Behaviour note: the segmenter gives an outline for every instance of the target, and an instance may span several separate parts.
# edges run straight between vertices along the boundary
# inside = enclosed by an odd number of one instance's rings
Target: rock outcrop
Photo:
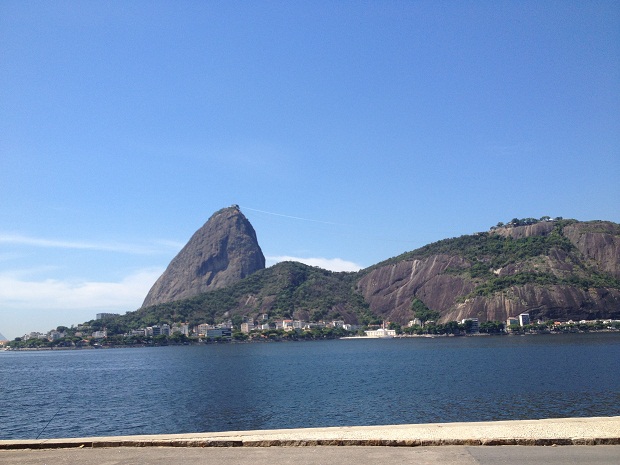
[[[587,259],[591,260],[600,271],[607,272],[620,279],[620,225],[611,222],[601,221],[594,221],[596,222],[576,223],[568,226],[564,228],[564,234],[577,248]]]
[[[189,241],[170,263],[165,271],[152,287],[144,300],[143,307],[184,299],[231,285],[259,270],[265,268],[265,258],[258,243],[255,231],[237,205],[217,211],[199,230],[197,230]]]
[[[620,226],[610,222],[569,222],[565,225],[551,221],[522,226],[499,228],[488,233],[452,240],[440,241],[434,249],[431,244],[428,249],[440,251],[460,240],[465,246],[453,245],[449,253],[430,253],[422,249],[373,267],[357,281],[357,289],[362,295],[373,313],[387,320],[403,323],[412,318],[411,302],[416,297],[428,307],[440,313],[442,322],[477,317],[480,321],[501,320],[528,311],[533,319],[588,320],[603,318],[620,318],[620,288],[617,281],[620,277]],[[492,242],[494,237],[507,238],[510,242]]]
[[[468,268],[471,264],[460,256],[440,254],[421,259],[402,260],[395,263],[379,267],[361,277],[357,284],[358,290],[369,305],[373,313],[380,315],[383,319],[391,321],[404,322],[412,318],[410,307],[414,296],[426,303],[431,309],[448,309],[455,305],[458,297],[473,291],[474,287],[472,283],[460,276],[444,273],[449,269]]]

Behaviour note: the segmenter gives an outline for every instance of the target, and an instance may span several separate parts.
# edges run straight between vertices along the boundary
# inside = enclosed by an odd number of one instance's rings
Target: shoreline
[[[232,431],[208,433],[168,434],[131,436],[109,436],[101,437],[7,440],[0,440],[0,450],[55,449],[116,447],[291,447],[318,446],[380,446],[403,447],[460,445],[477,446],[519,445],[524,446],[591,445],[620,445],[620,416],[610,417],[557,418],[547,419],[457,423],[440,423],[395,425],[311,428],[270,430]]]
[[[620,333],[620,330],[614,329],[605,329],[603,330],[579,331],[555,332],[556,331],[541,332],[511,333],[493,334],[487,333],[465,334],[403,334],[385,338],[362,336],[351,336],[311,339],[273,339],[242,341],[222,341],[152,344],[126,345],[107,345],[72,347],[50,347],[28,348],[13,348],[7,347],[0,349],[0,353],[7,352],[37,352],[60,351],[91,350],[133,348],[174,347],[185,346],[195,346],[229,344],[253,344],[276,343],[301,342],[318,342],[328,340],[375,340],[420,338],[433,339],[438,338],[501,337],[557,336],[566,335],[578,335],[614,333]]]

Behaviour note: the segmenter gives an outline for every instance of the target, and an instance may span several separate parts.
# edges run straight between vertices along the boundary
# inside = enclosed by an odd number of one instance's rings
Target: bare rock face
[[[594,286],[586,283],[594,272],[620,279],[620,225],[610,222],[573,222],[554,232],[555,222],[541,222],[530,225],[497,229],[491,232],[516,241],[524,241],[535,236],[548,237],[552,234],[562,234],[575,248],[552,248],[543,254],[515,260],[498,269],[487,270],[487,276],[472,275],[469,271],[474,265],[484,263],[484,257],[476,257],[471,261],[460,254],[458,250],[452,253],[442,253],[419,258],[409,258],[379,266],[362,275],[357,284],[357,289],[364,298],[373,313],[387,320],[405,323],[414,317],[410,307],[413,297],[421,300],[428,307],[441,313],[440,322],[476,317],[481,321],[495,320],[504,321],[507,317],[528,311],[532,319],[589,320],[608,318],[620,318],[620,289],[615,284]],[[556,282],[542,283],[531,282],[510,284],[496,291],[479,295],[474,292],[476,286],[494,279],[507,279],[524,273],[532,275],[540,274],[555,277]]]
[[[357,288],[371,308],[373,312],[389,320],[405,322],[412,318],[410,307],[413,296],[417,296],[432,309],[444,309],[452,307],[459,296],[471,292],[474,288],[473,284],[456,275],[444,274],[449,268],[460,269],[470,267],[469,261],[457,256],[443,255],[435,255],[427,258],[401,261],[375,269],[361,278],[357,284]]]
[[[515,316],[526,311],[533,320],[540,319],[546,320],[550,319],[566,321],[570,319],[581,320],[592,320],[610,318],[616,319],[620,317],[620,290],[600,288],[594,289],[583,289],[578,287],[562,285],[540,286],[533,284],[527,284],[522,286],[514,286],[501,293],[488,297],[477,297],[469,299],[450,308],[441,318],[445,321],[460,320],[464,318],[477,317],[483,321],[488,320],[504,321],[510,316]]]
[[[564,234],[579,250],[586,257],[596,263],[597,268],[601,271],[607,272],[620,280],[620,225],[614,223],[602,221],[596,222],[578,223],[564,227]]]
[[[505,227],[497,228],[493,233],[506,237],[510,237],[514,239],[519,239],[534,236],[545,236],[551,233],[554,228],[554,222],[540,222],[535,224],[512,227]]]
[[[230,285],[265,267],[265,259],[252,226],[236,205],[218,211],[198,230],[194,234],[186,245],[170,263],[165,271],[152,287],[144,300],[143,307],[187,298]]]

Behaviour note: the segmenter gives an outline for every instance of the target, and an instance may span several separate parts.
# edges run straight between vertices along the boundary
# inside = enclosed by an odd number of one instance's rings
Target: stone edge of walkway
[[[449,423],[315,428],[301,429],[178,434],[167,435],[117,436],[108,437],[8,440],[0,440],[0,450],[125,447],[292,447],[315,446],[378,446],[401,447],[434,446],[491,446],[510,445],[533,446],[589,445],[620,445],[620,417],[602,417],[505,421],[470,423]]]

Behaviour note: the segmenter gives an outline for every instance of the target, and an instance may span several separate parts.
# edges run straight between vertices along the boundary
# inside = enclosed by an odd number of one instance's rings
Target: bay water
[[[620,415],[620,333],[483,337],[455,337],[232,344],[87,350],[21,351],[0,351],[0,439],[14,439],[205,432],[286,428],[377,425]]]

